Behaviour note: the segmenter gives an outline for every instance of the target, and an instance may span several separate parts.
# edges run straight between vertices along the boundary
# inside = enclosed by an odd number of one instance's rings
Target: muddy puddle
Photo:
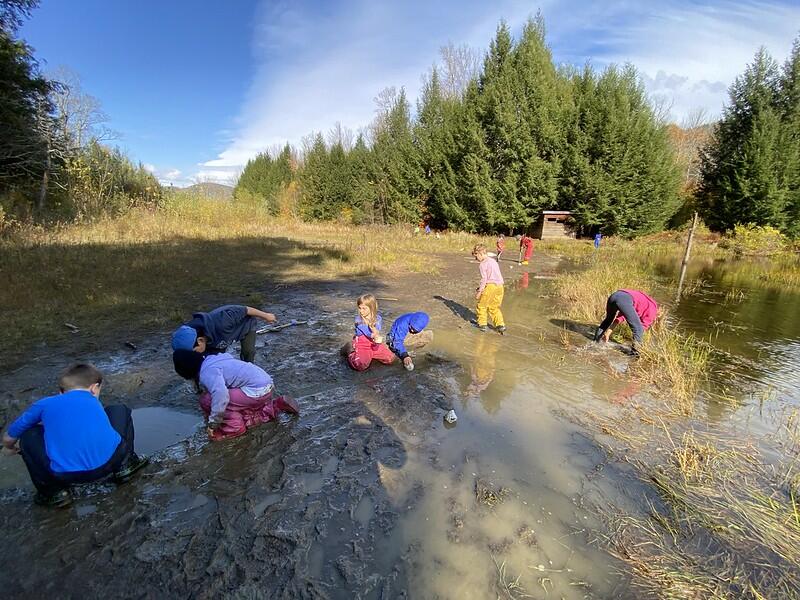
[[[257,361],[273,375],[278,389],[297,398],[303,414],[267,424],[234,441],[207,444],[192,391],[172,374],[166,340],[121,357],[96,357],[111,367],[108,397],[134,407],[138,450],[154,456],[154,462],[125,486],[87,486],[71,508],[54,512],[30,506],[31,486],[14,482],[4,469],[19,457],[0,459],[0,523],[6,539],[0,583],[10,595],[177,597],[306,598],[633,598],[624,567],[603,549],[598,507],[623,504],[643,495],[636,478],[613,464],[572,415],[605,411],[626,394],[626,382],[611,372],[626,370],[628,357],[617,348],[606,349],[607,361],[565,346],[547,294],[547,281],[562,265],[542,258],[526,272],[507,260],[501,265],[508,281],[503,309],[509,331],[480,333],[469,325],[477,266],[456,260],[447,274],[416,281],[402,279],[375,291],[398,300],[381,303],[385,321],[410,309],[424,309],[432,315],[434,342],[416,353],[416,370],[378,366],[358,375],[347,369],[337,351],[352,329],[353,299],[364,287],[345,282],[325,289],[289,289],[269,305],[281,317],[309,320],[310,324],[260,336]],[[15,410],[41,390],[24,389],[6,394]],[[455,427],[442,421],[450,408],[459,415]],[[582,323],[570,343],[582,345]]]

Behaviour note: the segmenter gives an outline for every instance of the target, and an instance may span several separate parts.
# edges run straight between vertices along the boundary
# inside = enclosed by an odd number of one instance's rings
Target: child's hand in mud
[[[414,365],[411,357],[410,356],[406,356],[403,360],[403,364],[405,368],[405,369],[410,371],[414,369]]]
[[[276,316],[272,313],[265,313],[263,320],[270,323],[277,321]]]
[[[2,454],[7,455],[14,455],[19,453],[19,447],[15,445],[16,446],[10,447],[4,446],[2,449]]]

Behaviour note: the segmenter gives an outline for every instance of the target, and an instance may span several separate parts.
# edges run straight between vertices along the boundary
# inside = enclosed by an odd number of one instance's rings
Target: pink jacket
[[[646,329],[650,327],[657,317],[658,310],[658,306],[655,300],[643,292],[637,290],[623,289],[619,291],[627,292],[633,299],[634,308],[640,319],[643,327]],[[619,323],[626,320],[621,313],[616,319],[615,322]]]
[[[504,285],[504,281],[498,264],[496,260],[487,257],[479,263],[479,269],[481,276],[481,280],[478,291],[482,292],[487,284],[491,284]]]

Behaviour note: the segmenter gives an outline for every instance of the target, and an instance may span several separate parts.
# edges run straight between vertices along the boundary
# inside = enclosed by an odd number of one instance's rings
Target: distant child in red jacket
[[[607,300],[607,311],[606,316],[595,332],[594,341],[608,341],[615,325],[623,321],[627,321],[633,333],[634,340],[632,347],[633,354],[638,354],[639,347],[642,342],[644,331],[652,325],[658,315],[658,306],[653,298],[641,291],[628,289],[615,291]]]
[[[520,244],[520,257],[519,264],[524,265],[528,265],[533,252],[534,246],[534,240],[526,235],[518,235],[517,238]]]
[[[496,244],[496,258],[499,264],[499,262],[502,254],[505,250],[505,238],[503,234],[500,234],[497,239]]]
[[[382,319],[378,311],[377,299],[371,294],[364,294],[357,299],[358,315],[355,321],[355,334],[351,344],[346,345],[347,360],[349,364],[354,370],[363,371],[367,369],[373,360],[386,364],[390,364],[396,360],[396,356],[384,343],[384,338],[381,333]]]

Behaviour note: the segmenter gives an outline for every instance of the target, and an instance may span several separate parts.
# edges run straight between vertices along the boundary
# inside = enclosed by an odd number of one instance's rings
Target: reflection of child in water
[[[475,347],[475,352],[471,368],[471,381],[467,388],[467,395],[478,396],[487,389],[494,379],[496,367],[496,355],[500,345],[497,342],[497,338],[488,338],[480,335]]]
[[[396,358],[390,349],[383,343],[384,339],[381,333],[382,319],[378,311],[377,299],[371,294],[364,294],[357,299],[358,315],[355,321],[355,334],[352,342],[348,346],[346,351],[349,365],[355,370],[362,371],[367,369],[373,360],[386,364],[391,364]]]

